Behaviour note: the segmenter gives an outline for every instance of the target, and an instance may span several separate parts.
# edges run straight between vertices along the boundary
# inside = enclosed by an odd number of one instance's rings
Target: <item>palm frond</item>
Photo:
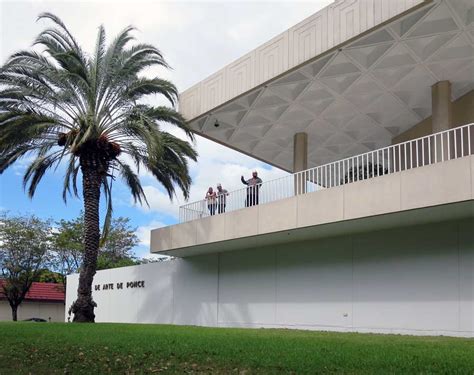
[[[102,186],[106,201],[106,213],[102,230],[102,234],[100,239],[99,246],[103,246],[108,237],[110,230],[112,219],[113,210],[112,201],[112,181],[109,183],[106,177],[103,181]]]
[[[133,84],[128,87],[126,94],[131,100],[135,100],[147,95],[154,94],[162,95],[174,106],[176,103],[178,97],[178,93],[176,87],[169,81],[157,78],[153,79],[139,78]]]
[[[29,166],[26,171],[23,180],[23,185],[25,189],[28,185],[28,195],[31,199],[34,195],[37,187],[47,170],[54,166],[55,163],[58,162],[60,154],[58,151],[49,155],[42,156],[38,156]]]
[[[70,155],[70,156],[66,171],[63,184],[63,192],[62,194],[63,200],[66,204],[68,194],[78,197],[77,180],[77,176],[79,172],[80,166],[76,159],[74,155]]]
[[[145,194],[140,182],[140,180],[137,174],[133,172],[132,168],[128,165],[124,163],[119,160],[117,160],[118,169],[121,176],[123,180],[130,190],[134,199],[135,203],[143,204],[144,203],[148,205],[148,202]]]

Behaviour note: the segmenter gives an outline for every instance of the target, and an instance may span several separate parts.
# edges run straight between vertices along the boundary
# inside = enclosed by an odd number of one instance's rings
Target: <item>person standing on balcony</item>
[[[222,186],[219,182],[217,185],[217,205],[218,213],[224,213],[226,208],[226,198],[229,194],[227,190],[222,188]]]
[[[259,201],[259,189],[263,181],[258,176],[257,170],[252,173],[252,178],[247,180],[246,181],[242,175],[241,178],[241,182],[249,187],[247,187],[246,207],[252,206],[254,205],[258,205]]]
[[[214,192],[212,187],[209,187],[209,188],[206,194],[205,199],[207,203],[208,209],[210,213],[211,216],[215,215],[216,209],[216,192]]]

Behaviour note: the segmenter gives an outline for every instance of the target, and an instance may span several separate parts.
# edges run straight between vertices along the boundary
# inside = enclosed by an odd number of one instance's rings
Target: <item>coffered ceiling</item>
[[[293,153],[293,135],[298,132],[306,132],[308,136],[308,166],[312,167],[389,145],[393,137],[405,131],[431,115],[431,85],[441,80],[450,80],[452,84],[452,100],[457,99],[474,88],[474,2],[467,0],[445,0],[431,3],[391,22],[377,28],[370,33],[293,69],[257,88],[220,106],[193,120],[190,125],[197,133],[291,172]]]

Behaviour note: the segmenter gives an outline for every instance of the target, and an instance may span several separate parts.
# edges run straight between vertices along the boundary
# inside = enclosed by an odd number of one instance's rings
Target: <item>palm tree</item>
[[[177,90],[171,82],[157,78],[147,78],[139,74],[149,67],[169,68],[160,51],[153,46],[136,42],[131,34],[133,27],[126,27],[107,47],[103,26],[99,27],[95,51],[91,57],[84,53],[64,23],[52,13],[42,13],[38,19],[48,19],[54,26],[45,30],[36,38],[35,45],[42,47],[42,52],[24,51],[13,54],[0,69],[0,174],[21,157],[35,156],[24,175],[24,186],[31,198],[46,171],[61,165],[65,169],[63,192],[64,201],[69,194],[78,196],[77,178],[82,175],[82,190],[84,209],[84,260],[80,273],[77,297],[71,308],[76,322],[93,322],[95,304],[92,298],[92,284],[95,273],[100,239],[99,216],[100,196],[104,194],[107,209],[102,236],[106,236],[111,216],[111,190],[113,179],[119,175],[129,188],[136,202],[148,204],[138,176],[139,167],[144,167],[162,184],[172,200],[176,185],[188,199],[191,181],[187,163],[188,159],[196,160],[197,154],[191,144],[160,129],[160,123],[171,124],[184,131],[191,141],[193,136],[183,118],[174,108],[177,98]],[[171,107],[146,105],[142,99],[151,94],[162,95],[171,103]]]

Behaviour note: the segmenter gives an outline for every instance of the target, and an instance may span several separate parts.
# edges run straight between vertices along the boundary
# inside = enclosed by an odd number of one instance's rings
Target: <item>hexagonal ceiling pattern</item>
[[[308,136],[308,166],[312,167],[389,145],[393,137],[405,131],[431,115],[431,85],[441,80],[450,80],[452,84],[452,101],[474,89],[474,3],[470,0],[445,0],[422,8],[376,30],[328,55],[312,61],[214,110],[209,114],[193,121],[191,125],[195,131],[221,143],[288,171],[292,171],[293,137],[296,132],[306,132]]]

